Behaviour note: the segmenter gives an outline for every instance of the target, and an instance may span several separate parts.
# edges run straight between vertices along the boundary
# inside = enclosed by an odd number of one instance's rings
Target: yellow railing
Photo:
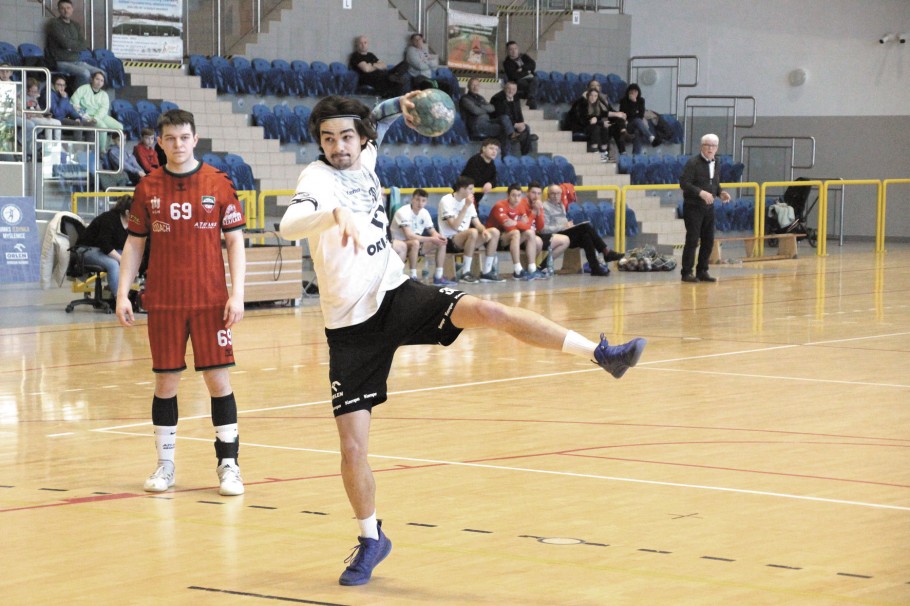
[[[880,191],[879,203],[877,211],[876,236],[876,243],[875,252],[884,252],[885,228],[886,219],[887,191],[889,185],[896,184],[910,184],[910,179],[904,178],[896,178],[892,179],[886,179],[882,181],[882,185]]]
[[[760,228],[756,230],[756,236],[765,234],[766,208],[765,201],[768,187],[787,187],[796,185],[809,187],[818,186],[820,191],[819,198],[818,241],[817,256],[825,256],[823,243],[827,230],[827,201],[826,197],[827,189],[822,186],[822,180],[804,180],[802,181],[781,181],[763,182],[755,202],[756,215],[760,224]],[[758,249],[757,254],[761,257],[764,247],[764,240],[758,240],[757,245]]]
[[[876,251],[879,251],[879,243],[878,239],[879,223],[884,223],[883,204],[883,194],[882,181],[871,179],[855,179],[853,180],[833,180],[825,181],[823,185],[820,189],[819,202],[819,216],[818,223],[819,227],[818,236],[818,245],[817,252],[818,256],[826,256],[827,252],[826,242],[827,230],[827,211],[828,189],[831,185],[837,186],[846,185],[876,185],[876,215]]]

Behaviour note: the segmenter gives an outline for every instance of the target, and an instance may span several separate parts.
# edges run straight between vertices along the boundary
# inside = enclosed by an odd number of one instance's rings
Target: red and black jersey
[[[201,162],[195,170],[182,174],[171,173],[165,167],[146,176],[137,184],[130,212],[128,231],[133,236],[150,238],[150,255],[143,306],[150,310],[163,309],[194,309],[224,305],[228,297],[222,253],[222,233],[242,228],[245,224],[243,208],[227,174]]]

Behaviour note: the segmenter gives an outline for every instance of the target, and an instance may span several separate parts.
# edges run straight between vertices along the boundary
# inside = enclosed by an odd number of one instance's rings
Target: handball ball
[[[414,119],[416,129],[420,134],[430,137],[437,137],[448,131],[454,123],[456,109],[453,101],[449,95],[439,89],[431,88],[420,91],[410,99],[414,104],[414,109],[410,112]]]

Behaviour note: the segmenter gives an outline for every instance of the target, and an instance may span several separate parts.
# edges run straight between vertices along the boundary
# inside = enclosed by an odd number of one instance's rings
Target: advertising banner
[[[183,0],[112,0],[112,31],[111,50],[118,58],[125,59],[153,61],[170,61],[181,62],[184,54],[183,37]]]
[[[450,69],[461,69],[492,74],[496,73],[498,60],[496,49],[498,18],[494,16],[486,16],[449,9],[448,14],[448,21],[447,64]]]
[[[0,197],[0,284],[39,282],[40,248],[34,198],[26,197]]]

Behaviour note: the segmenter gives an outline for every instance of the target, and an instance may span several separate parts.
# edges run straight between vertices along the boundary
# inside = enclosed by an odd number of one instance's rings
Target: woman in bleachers
[[[107,92],[103,90],[105,82],[105,73],[99,70],[93,73],[90,84],[81,85],[72,96],[71,102],[77,111],[81,111],[95,121],[97,127],[123,129],[123,125],[110,115],[110,101]],[[103,150],[107,148],[107,135],[102,131],[99,135],[99,144]]]
[[[599,152],[602,163],[609,161],[608,133],[608,126],[607,117],[609,110],[608,106],[600,99],[598,91],[594,89],[588,89],[583,98],[578,100],[573,104],[572,111],[576,122],[583,127],[587,140],[587,152],[592,153]]]
[[[635,137],[633,143],[633,154],[637,155],[641,153],[642,147],[645,142],[649,143],[655,147],[662,142],[652,134],[648,125],[644,118],[645,110],[645,100],[641,95],[640,87],[634,83],[629,85],[623,98],[620,102],[620,110],[626,114],[626,120],[630,131]]]

